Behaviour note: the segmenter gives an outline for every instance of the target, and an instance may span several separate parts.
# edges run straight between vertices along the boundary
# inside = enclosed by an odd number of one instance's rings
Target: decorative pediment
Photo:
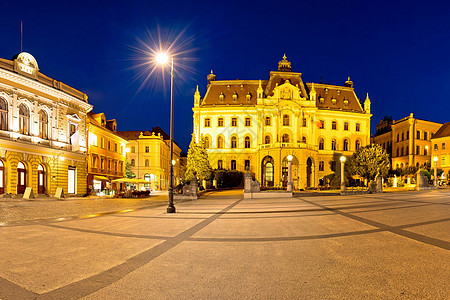
[[[286,80],[285,83],[275,87],[273,91],[274,94],[272,98],[275,98],[281,100],[302,100],[301,97],[301,90],[297,87],[291,84],[289,80]]]
[[[72,121],[77,122],[77,123],[81,121],[81,118],[78,118],[80,117],[76,114],[71,114],[73,115],[68,114],[67,116],[68,120]]]

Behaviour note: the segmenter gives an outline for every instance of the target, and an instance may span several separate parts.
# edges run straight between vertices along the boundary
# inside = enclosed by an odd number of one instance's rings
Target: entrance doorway
[[[306,183],[308,188],[312,186],[311,177],[312,179],[312,162],[311,158],[309,158],[307,159],[306,174]]]
[[[5,170],[3,162],[0,159],[0,194],[4,194],[4,190],[5,174]]]
[[[21,162],[19,162],[17,168],[17,173],[18,177],[17,180],[17,193],[19,194],[23,194],[26,188],[26,170],[24,164]]]
[[[38,168],[38,194],[45,194],[46,191],[45,186],[45,171],[43,166],[41,165],[39,165]]]
[[[273,187],[274,185],[274,161],[272,157],[271,156],[267,156],[262,160],[261,167],[262,181],[262,185],[266,187]]]

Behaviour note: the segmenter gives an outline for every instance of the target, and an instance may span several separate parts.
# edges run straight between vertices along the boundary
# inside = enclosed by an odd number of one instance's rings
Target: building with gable
[[[33,188],[34,193],[43,194],[54,194],[58,187],[62,187],[65,194],[74,195],[82,195],[86,193],[86,178],[87,174],[86,161],[86,114],[93,108],[87,101],[87,95],[61,82],[47,76],[40,72],[37,62],[33,56],[26,52],[22,52],[11,59],[0,59],[0,193],[23,194],[27,186]]]
[[[432,148],[432,152],[431,157],[437,157],[437,167],[443,170],[444,172],[441,177],[441,179],[450,182],[450,122],[447,122],[439,128],[431,139]],[[432,159],[433,166],[434,168],[434,162]]]
[[[326,185],[334,173],[339,174],[340,167],[339,156],[351,156],[356,149],[370,144],[370,102],[368,95],[363,106],[354,91],[353,82],[348,79],[343,86],[318,83],[305,83],[302,78],[302,74],[292,71],[290,62],[284,57],[278,64],[278,71],[270,71],[268,80],[230,80],[218,81],[212,72],[207,77],[208,83],[205,95],[201,97],[198,86],[194,96],[193,119],[195,136],[198,143],[202,138],[207,148],[212,168],[244,171],[248,169],[260,182],[262,186],[286,186],[288,178],[288,155],[292,155],[292,177],[295,188],[302,189]]]

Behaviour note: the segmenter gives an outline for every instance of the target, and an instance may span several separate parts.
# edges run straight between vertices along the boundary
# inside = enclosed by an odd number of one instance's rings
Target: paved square
[[[199,200],[176,203],[178,213],[172,215],[166,214],[164,205],[146,205],[144,209],[96,216],[92,215],[88,218],[46,219],[29,222],[5,224],[0,230],[0,299],[216,299],[308,299],[331,298],[349,299],[376,298],[382,299],[413,298],[450,299],[449,285],[450,189],[422,192],[388,193],[376,195],[337,196],[272,199],[244,199],[241,191],[234,190],[211,193]]]

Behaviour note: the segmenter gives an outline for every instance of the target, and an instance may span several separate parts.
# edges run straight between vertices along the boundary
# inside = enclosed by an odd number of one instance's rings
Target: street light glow
[[[292,161],[293,157],[292,155],[288,155],[287,157],[288,161]]]
[[[169,56],[165,53],[157,53],[156,56],[156,60],[158,64],[166,64],[168,62],[169,58]]]
[[[341,162],[345,162],[346,161],[346,157],[345,156],[341,156],[340,159]]]
[[[434,162],[437,162],[438,161],[438,157],[436,156],[433,158]]]

